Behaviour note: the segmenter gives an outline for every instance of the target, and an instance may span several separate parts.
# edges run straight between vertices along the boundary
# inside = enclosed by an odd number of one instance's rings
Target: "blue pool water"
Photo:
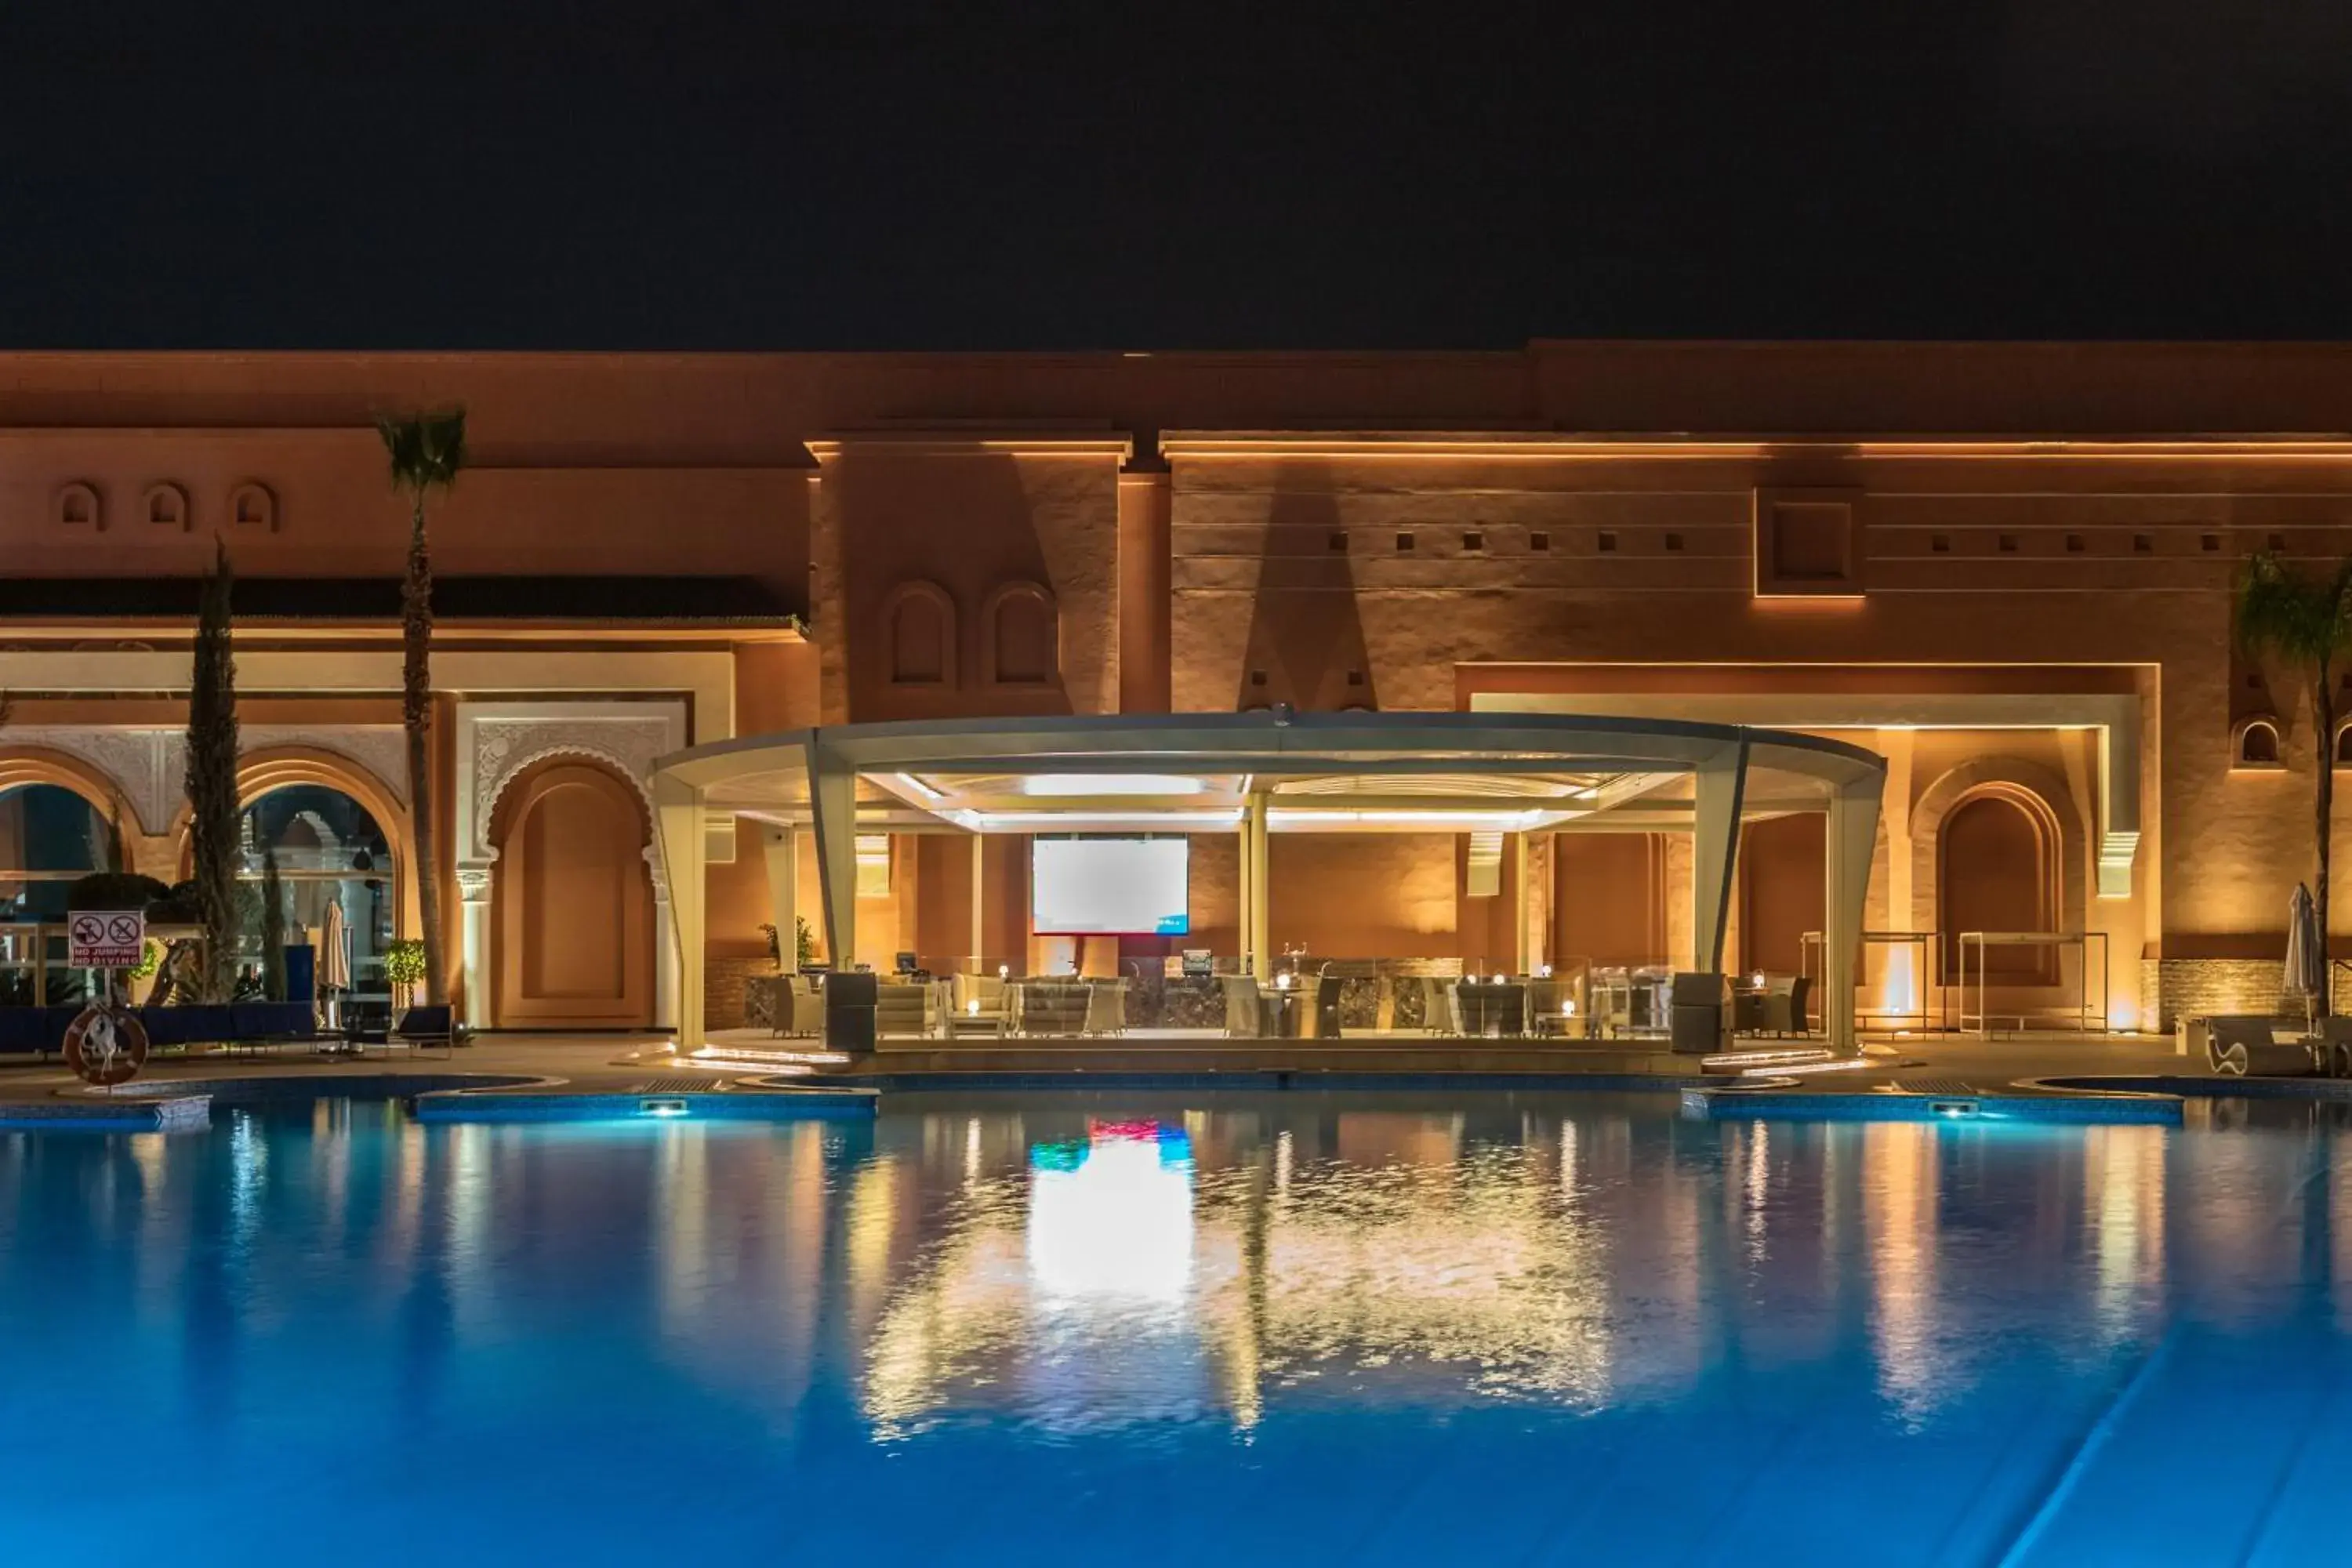
[[[1664,1096],[1134,1093],[891,1097],[867,1123],[420,1127],[388,1102],[221,1113],[208,1133],[0,1133],[0,1563],[2060,1563],[2346,1562],[2352,1454],[2352,1123],[2344,1108],[2284,1102],[2192,1105],[2187,1129],[1686,1121]]]

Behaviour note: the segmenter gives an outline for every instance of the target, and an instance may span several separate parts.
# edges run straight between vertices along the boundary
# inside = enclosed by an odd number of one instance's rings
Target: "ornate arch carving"
[[[458,858],[484,864],[494,858],[490,824],[502,796],[518,775],[552,757],[572,756],[604,764],[622,775],[637,795],[650,821],[654,818],[649,783],[655,759],[687,743],[685,716],[674,704],[628,704],[633,710],[568,713],[562,711],[460,713],[460,743],[468,752],[460,758],[459,786],[471,799],[460,799]]]
[[[131,801],[118,781],[83,759],[46,748],[19,746],[0,752],[0,793],[32,784],[47,784],[70,790],[126,830],[144,831]]]
[[[639,807],[639,826],[646,847],[655,844],[655,810],[648,785],[614,757],[577,746],[548,748],[520,763],[499,783],[485,815],[483,831],[494,861],[513,825],[508,802],[526,799],[534,782],[557,767],[572,765],[591,767],[614,778],[626,788]]]

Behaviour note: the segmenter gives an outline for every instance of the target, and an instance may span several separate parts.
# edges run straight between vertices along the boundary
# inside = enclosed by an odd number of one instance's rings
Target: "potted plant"
[[[795,970],[806,968],[814,960],[815,945],[813,931],[805,918],[795,917],[795,957],[792,967]],[[778,929],[773,923],[761,922],[758,927],[766,938],[770,958],[782,971],[783,967]]]
[[[386,980],[407,1006],[415,1006],[415,988],[426,976],[426,959],[425,944],[420,939],[394,939],[386,946],[383,961]]]

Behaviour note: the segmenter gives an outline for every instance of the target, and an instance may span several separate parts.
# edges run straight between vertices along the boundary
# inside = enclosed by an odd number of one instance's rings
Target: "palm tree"
[[[427,493],[452,486],[465,461],[465,412],[461,407],[403,418],[379,417],[378,429],[389,458],[391,483],[412,499],[412,525],[403,589],[403,711],[428,1004],[445,1005],[447,995],[430,772],[427,751],[431,716],[430,648],[432,637],[431,575],[426,531]]]
[[[2317,760],[2315,805],[2316,872],[2313,890],[2316,925],[2324,944],[2329,927],[2329,878],[2332,845],[2336,712],[2336,666],[2352,648],[2352,559],[2342,563],[2324,579],[2298,572],[2274,552],[2264,552],[2250,558],[2241,577],[2235,605],[2235,635],[2249,653],[2272,656],[2309,677]],[[2331,1013],[2331,984],[2317,1000],[2320,1016]]]

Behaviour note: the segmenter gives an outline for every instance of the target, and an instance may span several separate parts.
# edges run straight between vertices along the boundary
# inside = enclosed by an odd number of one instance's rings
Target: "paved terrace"
[[[1543,1077],[1641,1075],[1698,1079],[1696,1059],[1634,1048],[1496,1047],[1481,1041],[1426,1041],[1400,1046],[1276,1041],[1131,1047],[1097,1039],[1070,1046],[891,1050],[824,1069],[828,1081],[881,1081],[895,1074],[969,1075],[976,1086],[993,1075],[1053,1076],[1076,1088],[1106,1075],[1235,1075],[1236,1087],[1257,1087],[1269,1072],[1411,1076],[1456,1074]],[[661,1037],[488,1035],[450,1053],[347,1058],[292,1053],[259,1057],[212,1052],[153,1059],[136,1086],[149,1093],[173,1084],[252,1079],[350,1079],[375,1093],[385,1078],[430,1079],[476,1074],[542,1079],[549,1093],[636,1095],[693,1077],[712,1089],[762,1075],[758,1061],[713,1068],[679,1062]],[[2210,1077],[2202,1059],[2177,1055],[2171,1037],[2037,1033],[1990,1040],[1946,1034],[1874,1042],[1872,1049],[1900,1048],[1902,1055],[1857,1070],[1818,1075],[1807,1086],[1851,1091],[1884,1086],[1965,1084],[1979,1093],[1997,1093],[2017,1079],[2053,1075],[2114,1074]],[[0,1065],[0,1103],[46,1100],[80,1088],[59,1062]],[[724,1031],[713,1039],[717,1049],[777,1052],[814,1043],[774,1040],[759,1031]]]

